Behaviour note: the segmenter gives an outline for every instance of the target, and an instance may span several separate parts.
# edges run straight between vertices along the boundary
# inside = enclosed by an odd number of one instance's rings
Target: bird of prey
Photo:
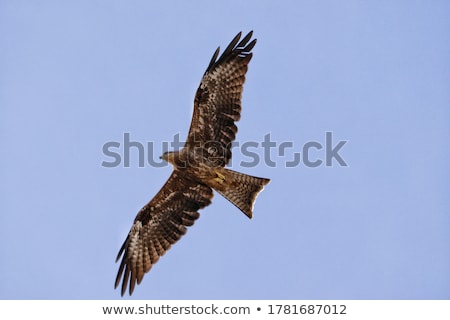
[[[241,99],[245,77],[252,55],[251,51],[256,43],[256,39],[251,40],[253,32],[249,32],[240,42],[241,33],[237,34],[218,59],[220,47],[214,53],[195,95],[193,115],[188,135],[184,147],[179,151],[165,153],[160,157],[173,165],[173,171],[168,180],[152,200],[139,211],[135,219],[127,237],[119,251],[116,262],[122,257],[115,283],[115,289],[120,283],[122,278],[121,294],[123,297],[129,283],[129,294],[132,294],[136,284],[140,284],[144,276],[166,251],[186,233],[188,226],[192,226],[199,217],[198,210],[208,206],[211,202],[214,190],[226,198],[251,219],[253,207],[257,195],[270,180],[244,174],[225,168],[232,156],[231,149],[237,130],[235,123],[240,119],[241,107]]]

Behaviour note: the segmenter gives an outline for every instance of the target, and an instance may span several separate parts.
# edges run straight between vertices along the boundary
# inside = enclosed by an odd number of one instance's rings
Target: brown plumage
[[[122,280],[121,292],[123,296],[128,286],[131,296],[136,284],[140,284],[144,276],[166,251],[186,233],[187,227],[192,225],[199,216],[198,210],[210,205],[213,194],[213,188],[251,218],[253,207],[257,195],[270,180],[247,175],[224,168],[231,158],[231,145],[237,133],[235,122],[240,119],[242,90],[249,62],[252,56],[251,50],[256,43],[256,39],[250,41],[253,32],[249,32],[240,42],[241,32],[236,36],[218,59],[219,47],[215,52],[204,74],[194,100],[194,111],[185,147],[177,152],[167,152],[161,157],[173,165],[174,170],[166,183],[150,202],[141,209],[137,215],[130,231],[118,254],[116,262],[122,257],[115,283],[115,289]]]

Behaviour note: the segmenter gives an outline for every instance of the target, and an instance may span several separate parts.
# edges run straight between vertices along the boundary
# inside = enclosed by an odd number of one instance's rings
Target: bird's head
[[[160,159],[162,159],[172,164],[173,164],[175,160],[174,153],[175,152],[167,151],[169,152],[164,152],[160,157]]]

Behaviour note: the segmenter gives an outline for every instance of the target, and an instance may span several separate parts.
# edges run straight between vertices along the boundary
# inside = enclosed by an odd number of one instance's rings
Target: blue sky
[[[259,143],[252,151],[261,156],[259,164],[248,168],[241,164],[249,160],[238,147],[233,154],[232,169],[272,180],[257,200],[252,221],[216,193],[213,204],[200,212],[201,218],[146,276],[131,298],[140,299],[450,299],[450,184],[449,157],[450,84],[449,1],[231,1],[227,3],[172,1],[162,3],[146,1],[0,1],[0,132],[2,137],[0,223],[0,299],[118,299],[121,294],[112,288],[118,267],[114,260],[138,210],[150,200],[170,175],[171,167],[139,166],[136,148],[131,150],[130,166],[103,167],[102,162],[112,160],[101,151],[105,142],[123,142],[124,136],[144,144],[152,142],[156,159],[177,133],[184,140],[189,126],[195,90],[216,47],[224,48],[237,32],[253,30],[257,41],[243,93],[243,110],[236,141]],[[333,145],[346,140],[339,153],[348,165],[343,167],[334,159],[331,166],[307,167],[303,162],[287,169],[286,164],[312,140],[324,146],[321,150],[311,149],[310,160],[325,159],[326,132],[332,132]],[[262,143],[267,133],[277,145],[289,141],[292,146],[282,155],[274,147],[269,155],[275,166],[264,163]]]

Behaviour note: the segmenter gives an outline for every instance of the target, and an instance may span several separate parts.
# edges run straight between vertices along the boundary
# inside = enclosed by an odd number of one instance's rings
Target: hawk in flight
[[[256,43],[256,39],[251,40],[253,32],[249,32],[240,42],[241,33],[237,34],[218,59],[220,47],[215,52],[203,76],[195,97],[193,115],[186,143],[180,151],[165,153],[160,157],[173,165],[173,171],[168,180],[152,200],[138,212],[130,231],[119,252],[116,261],[122,257],[115,283],[115,289],[122,280],[121,295],[123,296],[129,283],[129,292],[131,296],[136,284],[140,284],[144,276],[166,251],[186,233],[188,226],[192,226],[199,215],[198,210],[210,205],[213,195],[213,190],[217,191],[250,218],[255,200],[258,194],[270,180],[244,174],[224,168],[231,158],[231,146],[237,132],[235,123],[240,119],[241,107],[241,99],[245,77],[252,55],[251,51]]]

